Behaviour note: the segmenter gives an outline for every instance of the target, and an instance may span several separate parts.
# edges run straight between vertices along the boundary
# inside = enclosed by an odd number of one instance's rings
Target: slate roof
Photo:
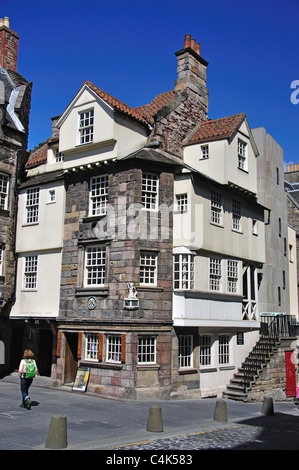
[[[185,145],[192,145],[198,143],[231,138],[247,115],[244,113],[234,115],[230,116],[213,120],[209,120],[202,123],[191,134],[184,142]]]

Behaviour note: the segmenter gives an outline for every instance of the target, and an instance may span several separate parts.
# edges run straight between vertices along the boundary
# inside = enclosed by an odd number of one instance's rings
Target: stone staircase
[[[280,343],[279,339],[277,338],[262,336],[245,360],[242,365],[234,375],[226,389],[223,393],[223,398],[241,401],[249,401],[249,392],[250,392],[261,375],[267,367],[273,357],[277,354]]]

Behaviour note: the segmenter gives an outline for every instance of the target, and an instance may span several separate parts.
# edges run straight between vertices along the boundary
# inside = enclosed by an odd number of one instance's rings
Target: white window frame
[[[107,271],[106,267],[107,251],[105,245],[89,245],[85,247],[84,277],[84,287],[95,287],[104,286],[106,282],[106,275]],[[102,282],[96,282],[100,280]]]
[[[26,291],[36,291],[37,289],[38,271],[38,255],[29,255],[24,257],[23,268],[23,290]]]
[[[176,211],[182,213],[187,212],[188,208],[188,195],[187,193],[183,193],[181,194],[177,194],[176,197]]]
[[[223,211],[222,196],[220,192],[213,190],[212,189],[210,196],[210,223],[220,226],[223,226]]]
[[[9,185],[9,175],[2,173],[0,173],[0,209],[3,210],[7,210],[8,208]]]
[[[215,292],[221,292],[222,290],[222,259],[215,257],[210,257],[209,260],[209,290]]]
[[[239,261],[235,260],[228,259],[227,262],[227,292],[230,293],[235,293],[237,294],[239,290],[239,278],[240,276]]]
[[[158,253],[144,250],[140,252],[140,285],[153,286],[157,285],[157,265]]]
[[[106,338],[106,361],[108,362],[117,363],[121,363],[121,352],[122,354],[121,347],[121,334],[108,334]]]
[[[212,346],[213,348],[213,343],[212,336],[208,334],[200,336],[200,351],[199,353],[200,367],[207,367],[212,366],[213,362],[213,351]]]
[[[218,363],[220,367],[223,366],[227,365],[231,363],[231,349],[230,347],[231,339],[229,335],[228,335],[223,334],[218,336]]]
[[[204,160],[209,158],[209,145],[207,144],[203,144],[205,145],[201,145],[201,155],[200,159],[204,159]]]
[[[40,192],[40,188],[38,187],[35,187],[27,189],[26,195],[25,206],[25,224],[29,225],[39,223],[39,212]]]
[[[173,261],[174,271],[173,277],[174,281],[174,289],[190,290],[194,288],[194,267],[195,255],[191,253],[175,253]]]
[[[85,349],[84,356],[86,360],[91,361],[98,361],[98,356],[99,338],[98,333],[86,333],[85,336]]]
[[[156,340],[157,340],[156,336],[148,335],[146,336],[138,336],[137,355],[137,363],[140,364],[156,364]]]
[[[238,168],[244,171],[248,171],[248,146],[246,142],[240,139],[238,139]]]
[[[108,189],[108,173],[103,175],[96,176],[90,178],[89,199],[89,216],[97,216],[106,215],[107,211]]]
[[[58,148],[57,148],[52,151],[54,151],[54,155],[55,163],[63,162],[64,160],[64,154],[60,152]]]
[[[4,256],[5,252],[4,245],[0,245],[0,276],[3,276],[4,274]]]
[[[56,202],[56,189],[50,188],[48,188],[47,191],[47,204],[57,203]]]
[[[158,210],[159,200],[159,175],[150,173],[144,172],[142,174],[142,205],[145,210],[156,211]]]
[[[78,114],[78,141],[79,145],[82,145],[89,144],[93,143],[94,131],[94,109],[92,108],[87,110],[81,111]]]
[[[186,369],[193,368],[193,335],[179,335],[178,338],[178,365],[179,369]]]
[[[258,234],[258,223],[257,219],[252,219],[252,234],[257,236]]]
[[[239,200],[233,199],[232,198],[231,213],[232,217],[231,221],[232,225],[232,229],[233,231],[242,232],[242,221],[241,208],[241,204]]]

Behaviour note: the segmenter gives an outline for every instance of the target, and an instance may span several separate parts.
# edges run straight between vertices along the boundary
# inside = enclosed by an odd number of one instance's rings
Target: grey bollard
[[[146,430],[150,432],[163,432],[162,411],[160,407],[155,405],[150,407],[148,415],[148,418]]]
[[[216,405],[215,406],[213,419],[216,421],[227,422],[228,418],[227,417],[227,410],[226,401],[222,399],[216,401]]]
[[[46,448],[53,449],[63,449],[67,447],[67,420],[66,416],[62,415],[56,415],[52,417],[45,446]]]
[[[273,415],[274,413],[273,402],[273,398],[269,397],[264,397],[261,413],[267,415]]]

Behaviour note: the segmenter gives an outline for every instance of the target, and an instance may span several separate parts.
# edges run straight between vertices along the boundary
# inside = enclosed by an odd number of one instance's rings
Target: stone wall
[[[279,347],[277,352],[273,354],[271,360],[255,382],[248,394],[248,400],[254,402],[259,401],[263,401],[264,397],[272,397],[275,401],[286,400],[286,368],[285,351],[295,350],[296,346],[294,346],[297,338],[281,338]]]

